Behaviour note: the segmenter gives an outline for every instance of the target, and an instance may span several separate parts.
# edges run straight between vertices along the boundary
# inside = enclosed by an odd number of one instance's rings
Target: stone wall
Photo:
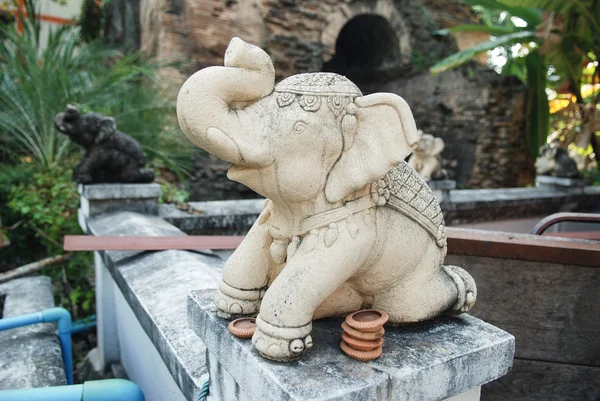
[[[198,150],[193,153],[192,159],[194,175],[189,181],[190,200],[213,200],[236,199],[251,199],[259,197],[256,193],[244,185],[238,182],[232,181],[227,178],[227,171],[231,164],[206,153],[204,151]]]
[[[523,145],[524,137],[522,88],[515,79],[501,77],[483,66],[473,65],[431,77],[428,72],[429,67],[442,58],[482,38],[455,38],[433,34],[439,28],[477,21],[471,9],[457,0],[325,0],[321,1],[299,0],[141,0],[142,47],[165,61],[179,61],[183,64],[163,70],[164,76],[177,86],[198,69],[212,65],[222,65],[223,55],[231,37],[238,36],[265,49],[273,59],[278,80],[300,72],[330,71],[340,73],[355,81],[365,94],[381,91],[395,92],[404,97],[413,109],[419,127],[426,132],[444,138],[448,147],[442,156],[457,162],[455,176],[459,185],[480,188],[516,186],[532,182],[532,161],[525,155]],[[241,185],[225,182],[226,164],[199,155],[195,155],[196,173],[191,188],[192,200],[247,198],[253,194]]]
[[[486,188],[522,186],[533,181],[533,161],[528,157],[524,133],[524,87],[515,77],[503,77],[488,69],[473,63],[461,68],[445,72],[434,76],[422,74],[388,83],[385,89],[403,96],[410,105],[419,128],[426,132],[444,139],[446,146],[442,154],[445,159],[455,160],[457,164],[455,175],[459,187]]]
[[[170,78],[181,81],[192,72],[205,66],[222,64],[223,55],[231,37],[238,36],[251,43],[260,44],[273,58],[279,79],[301,72],[318,71],[335,55],[338,35],[347,22],[358,16],[365,15],[379,16],[392,28],[399,54],[398,63],[404,67],[411,67],[414,43],[418,43],[419,49],[432,50],[441,54],[447,46],[439,45],[435,50],[431,44],[447,40],[443,38],[433,38],[431,33],[438,26],[418,0],[365,0],[351,1],[250,0],[246,1],[232,0],[141,0],[142,48],[164,60],[186,62],[186,66],[180,69],[181,75],[170,74]]]

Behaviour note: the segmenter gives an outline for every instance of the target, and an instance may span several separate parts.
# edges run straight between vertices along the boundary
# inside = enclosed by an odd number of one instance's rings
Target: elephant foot
[[[266,289],[256,290],[245,290],[232,287],[221,281],[219,288],[215,297],[214,302],[217,308],[217,316],[230,320],[241,317],[254,316],[257,314],[260,308],[261,301]]]
[[[313,344],[310,334],[312,327],[312,322],[300,327],[279,327],[270,324],[261,319],[259,314],[256,320],[257,327],[253,336],[252,341],[255,347],[264,358],[280,362],[287,362],[296,360],[308,349],[312,348]]]
[[[446,273],[450,276],[455,283],[458,291],[457,300],[453,306],[447,312],[452,315],[457,315],[468,312],[472,308],[476,301],[477,291],[476,285],[474,280],[468,272],[460,267],[451,265],[444,265],[443,268]]]

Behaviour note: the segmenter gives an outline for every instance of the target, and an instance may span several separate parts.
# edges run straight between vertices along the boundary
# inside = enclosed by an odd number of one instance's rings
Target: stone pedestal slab
[[[78,185],[78,191],[80,195],[80,207],[78,211],[78,215],[80,226],[85,230],[86,225],[85,223],[89,217],[95,216],[104,213],[119,211],[129,211],[149,215],[158,215],[158,199],[161,194],[161,189],[158,183],[138,184],[114,183],[116,184],[104,184]]]
[[[570,193],[583,193],[585,185],[585,181],[580,179],[574,178],[564,178],[551,176],[539,175],[536,178],[536,187],[553,189],[558,190],[567,191]]]
[[[314,322],[312,335],[315,346],[299,361],[285,364],[268,361],[261,357],[253,347],[251,341],[235,338],[227,330],[228,321],[217,317],[213,302],[214,292],[209,290],[191,292],[188,298],[188,323],[206,345],[210,379],[210,390],[214,400],[321,400],[336,401],[390,399],[397,400],[442,400],[459,395],[452,400],[479,400],[479,387],[506,374],[511,369],[514,353],[514,336],[467,314],[458,318],[442,317],[430,322],[402,327],[386,327],[382,357],[366,363],[356,361],[344,355],[340,349],[342,319],[325,319]]]

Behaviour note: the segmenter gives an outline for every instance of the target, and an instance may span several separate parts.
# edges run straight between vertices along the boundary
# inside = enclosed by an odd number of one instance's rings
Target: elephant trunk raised
[[[262,50],[254,46],[247,44],[238,38],[233,38],[225,54],[224,67],[211,67],[200,70],[186,81],[179,92],[177,103],[177,111],[180,127],[189,139],[196,145],[216,156],[237,165],[248,166],[265,166],[269,161],[266,152],[253,152],[252,140],[253,136],[244,130],[254,129],[257,124],[247,124],[244,120],[253,118],[245,111],[245,106],[270,94],[273,90],[275,74],[271,60]]]

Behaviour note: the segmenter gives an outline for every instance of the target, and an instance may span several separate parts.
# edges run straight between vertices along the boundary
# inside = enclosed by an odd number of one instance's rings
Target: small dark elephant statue
[[[102,183],[148,183],[154,181],[154,174],[151,168],[145,168],[146,159],[141,146],[137,141],[122,132],[118,131],[115,120],[111,117],[107,117],[97,113],[91,113],[81,114],[76,107],[68,105],[66,111],[57,114],[55,118],[55,125],[58,131],[68,136],[71,140],[84,148],[86,152],[84,157],[73,169],[73,180],[81,184]]]

